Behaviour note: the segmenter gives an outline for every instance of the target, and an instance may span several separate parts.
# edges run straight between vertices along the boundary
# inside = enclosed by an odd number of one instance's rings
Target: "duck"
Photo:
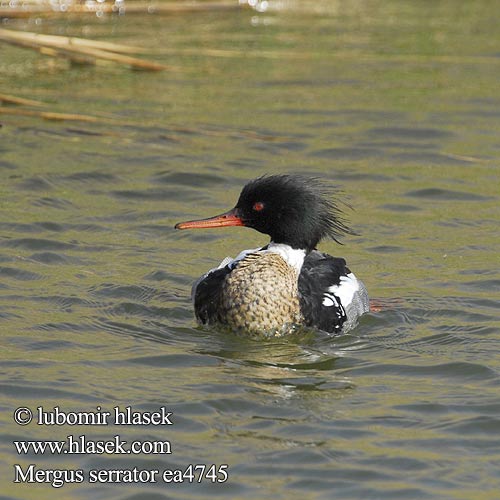
[[[227,258],[196,280],[192,288],[192,297],[196,319],[202,325],[223,327],[238,333],[278,337],[290,334],[303,328],[320,330],[332,334],[345,333],[356,326],[360,317],[370,310],[367,288],[351,271],[344,258],[331,256],[318,250],[317,245],[327,237],[340,244],[339,238],[347,234],[355,234],[345,222],[342,210],[333,198],[335,191],[319,178],[293,174],[277,174],[258,177],[244,185],[234,209],[212,217],[177,223],[175,229],[182,230],[238,226],[251,228],[270,237],[269,243],[265,246],[241,251],[235,258]]]

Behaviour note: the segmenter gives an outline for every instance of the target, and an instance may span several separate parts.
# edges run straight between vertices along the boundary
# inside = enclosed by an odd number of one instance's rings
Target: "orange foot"
[[[374,313],[381,312],[384,308],[381,300],[374,299],[370,299],[369,304],[371,313],[372,312],[376,312]]]

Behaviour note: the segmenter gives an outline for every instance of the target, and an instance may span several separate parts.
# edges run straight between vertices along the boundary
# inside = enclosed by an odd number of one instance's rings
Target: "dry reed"
[[[24,18],[34,16],[65,16],[69,14],[94,14],[98,12],[102,14],[124,13],[129,14],[143,14],[170,15],[188,13],[235,10],[248,7],[246,3],[241,4],[236,0],[201,1],[171,2],[163,2],[133,1],[127,2],[120,6],[113,4],[102,3],[96,4],[92,3],[84,4],[86,3],[65,4],[63,8],[56,8],[48,3],[30,2],[25,0],[21,5],[15,5],[7,7],[0,7],[0,18]]]
[[[29,32],[22,32],[0,28],[0,41],[37,50],[44,54],[54,56],[63,56],[75,62],[93,64],[100,60],[112,61],[117,63],[128,65],[134,69],[156,71],[168,69],[173,69],[162,64],[155,62],[137,58],[127,55],[128,53],[142,51],[136,47],[129,47],[125,45],[113,44],[106,42],[92,41],[79,38],[40,34]]]

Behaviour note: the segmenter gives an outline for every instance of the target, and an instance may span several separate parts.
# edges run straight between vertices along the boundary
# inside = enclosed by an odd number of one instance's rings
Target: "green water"
[[[135,72],[117,66],[75,67],[20,48],[0,45],[0,91],[47,102],[46,110],[99,116],[98,123],[55,121],[9,114],[0,115],[0,302],[1,394],[0,463],[1,499],[192,499],[196,498],[371,499],[498,499],[500,488],[500,273],[499,269],[500,43],[495,2],[303,2],[272,3],[269,12],[242,11],[166,17],[125,16],[9,21],[9,28],[93,38],[147,47],[151,58],[174,68],[160,73]],[[266,243],[266,237],[244,228],[179,233],[172,229],[177,221],[217,214],[233,206],[244,183],[261,174],[283,172],[309,173],[339,186],[352,209],[345,212],[358,235],[321,245],[321,250],[344,257],[382,310],[366,315],[351,333],[331,338],[320,332],[304,337],[259,342],[196,327],[189,292],[194,279],[229,255]],[[116,407],[154,412],[163,407],[174,413],[172,426],[23,426],[13,423],[14,409],[39,407],[76,412],[111,411]],[[84,434],[89,440],[171,441],[172,454],[18,454],[13,440],[64,440]],[[227,482],[90,483],[89,470],[185,470],[189,464],[228,464]],[[15,484],[15,463],[24,468],[82,470],[84,481],[55,488],[47,484]]]

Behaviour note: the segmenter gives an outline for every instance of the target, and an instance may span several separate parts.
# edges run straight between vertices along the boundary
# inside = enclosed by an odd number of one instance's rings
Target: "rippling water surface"
[[[499,33],[491,1],[425,3],[377,2],[285,2],[285,9],[258,13],[252,11],[169,17],[118,17],[12,22],[8,26],[149,46],[154,58],[175,68],[154,75],[115,67],[70,67],[18,48],[0,46],[0,89],[48,102],[50,110],[99,116],[98,123],[51,121],[10,114],[0,116],[1,217],[0,222],[1,466],[2,498],[189,499],[199,498],[414,499],[499,499],[500,484],[500,371],[499,160],[500,154]],[[257,341],[196,327],[189,296],[192,280],[227,256],[267,242],[264,236],[243,228],[179,233],[172,229],[176,221],[215,214],[232,207],[244,182],[260,174],[280,172],[312,173],[340,186],[353,210],[347,214],[358,236],[345,238],[343,247],[327,241],[320,248],[343,257],[367,286],[377,306],[351,333],[333,338],[319,332],[288,339]],[[92,483],[88,480],[55,488],[45,484],[14,484],[14,463],[43,470],[184,469],[190,464],[228,464],[229,478],[225,483]],[[64,426],[15,425],[12,414],[17,407],[78,412],[130,407],[142,411],[171,410],[173,426]],[[170,440],[172,454],[17,454],[13,440],[65,440],[69,434],[94,440]]]

